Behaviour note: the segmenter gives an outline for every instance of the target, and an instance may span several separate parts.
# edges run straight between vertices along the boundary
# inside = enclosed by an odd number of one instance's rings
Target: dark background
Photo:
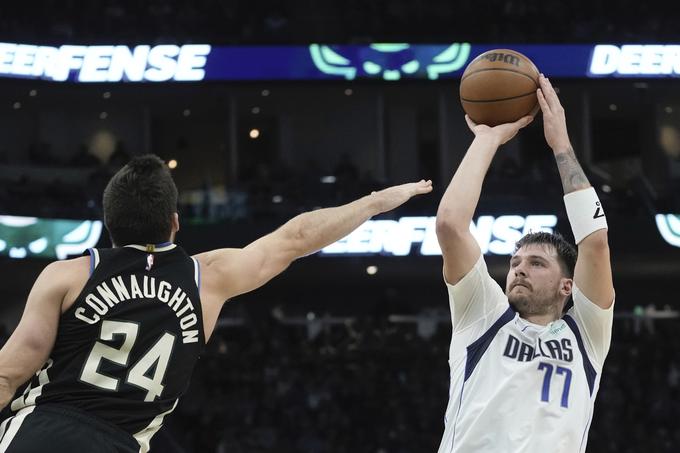
[[[455,81],[286,83],[276,82],[137,85],[78,85],[4,79],[0,85],[0,214],[79,219],[101,218],[101,190],[110,176],[133,155],[150,152],[179,162],[173,173],[181,194],[179,243],[192,253],[219,247],[241,247],[302,211],[343,203],[387,185],[425,178],[434,180],[435,193],[411,202],[386,217],[436,214],[437,203],[472,138],[464,123]],[[267,286],[228,303],[189,390],[156,439],[153,451],[220,452],[435,452],[441,436],[449,383],[447,357],[450,335],[446,290],[441,278],[441,257],[308,257],[297,262]],[[571,80],[552,80],[559,88],[575,150],[608,211],[617,302],[612,348],[606,364],[590,434],[588,452],[675,452],[680,448],[677,280],[680,275],[680,250],[662,242],[653,221],[655,213],[680,213],[680,91],[677,80]],[[36,44],[135,44],[148,43],[272,44],[404,42],[587,43],[678,43],[676,18],[663,2],[548,1],[536,5],[513,1],[471,2],[415,1],[284,2],[198,1],[130,2],[114,0],[87,3],[68,1],[0,5],[0,40]],[[538,120],[500,151],[487,178],[478,214],[554,213],[564,219],[560,181]],[[0,310],[6,337],[16,325],[32,282],[48,261],[0,259]],[[507,268],[507,257],[488,257],[491,272],[502,284]],[[322,176],[336,176],[335,184],[321,183]],[[375,276],[365,272],[370,264],[379,267]],[[249,138],[252,128],[260,132],[258,139]]]

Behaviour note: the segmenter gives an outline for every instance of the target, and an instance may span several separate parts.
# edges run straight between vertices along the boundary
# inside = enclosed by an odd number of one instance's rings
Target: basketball
[[[536,107],[539,71],[529,58],[518,52],[507,49],[494,49],[481,54],[468,65],[463,74],[460,85],[460,97],[463,109],[475,123],[491,126],[515,121],[528,114]]]

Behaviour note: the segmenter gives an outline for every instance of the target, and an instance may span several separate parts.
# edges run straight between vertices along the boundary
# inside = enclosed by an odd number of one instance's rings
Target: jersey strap
[[[87,251],[89,252],[90,256],[90,272],[89,274],[91,277],[100,261],[99,251],[95,248],[88,248]]]
[[[585,373],[589,387],[590,395],[593,396],[594,385],[597,374],[586,352],[581,334],[575,321],[570,315],[565,315],[563,318],[576,337],[579,350],[581,354]]]
[[[192,260],[194,264],[194,279],[197,287],[200,292],[200,282],[201,280],[200,265],[197,259],[193,257],[191,257]]]
[[[485,352],[500,329],[515,317],[515,311],[510,307],[509,307],[490,328],[478,339],[467,347],[467,355],[464,380],[465,382],[469,378]]]

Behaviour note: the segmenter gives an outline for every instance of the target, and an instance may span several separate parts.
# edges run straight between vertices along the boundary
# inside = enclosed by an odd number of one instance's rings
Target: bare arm
[[[480,197],[482,184],[494,156],[499,147],[515,136],[520,129],[532,122],[533,116],[527,116],[514,123],[500,125],[493,128],[483,125],[476,125],[466,115],[466,120],[475,137],[453,177],[440,203],[437,214],[436,227],[438,240],[443,253],[445,278],[448,283],[455,284],[470,271],[480,256],[481,251],[469,228]]]
[[[55,262],[47,266],[37,279],[30,293],[20,322],[5,345],[0,351],[0,408],[7,405],[19,386],[28,380],[47,360],[54,344],[58,326],[62,303],[69,290],[67,279],[65,273],[70,265],[63,262]]]
[[[243,249],[220,249],[196,255],[201,265],[218,278],[212,285],[212,292],[222,301],[258,288],[287,268],[295,259],[308,255],[344,237],[374,215],[391,210],[404,203],[413,196],[430,192],[432,188],[431,181],[405,184],[388,188],[339,207],[327,208],[301,214],[292,219],[275,231],[255,241]]]
[[[564,110],[554,89],[547,78],[541,76],[538,97],[543,115],[546,140],[554,153],[565,194],[589,188],[591,186],[576,157],[568,136]],[[574,281],[588,299],[605,310],[613,304],[614,294],[607,230],[603,229],[594,232],[583,239],[578,245],[578,257],[575,268]]]

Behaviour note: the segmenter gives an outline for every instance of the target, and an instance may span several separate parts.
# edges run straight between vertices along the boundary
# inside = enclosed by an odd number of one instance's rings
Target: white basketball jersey
[[[534,324],[522,319],[511,307],[503,290],[489,275],[484,260],[481,256],[472,270],[455,285],[448,285],[453,332],[449,353],[450,378],[449,400],[445,417],[445,429],[438,453],[471,453],[528,452],[574,453],[584,451],[604,361],[610,346],[613,308],[603,310],[586,298],[578,288],[573,288],[574,305],[564,317],[545,326]]]

